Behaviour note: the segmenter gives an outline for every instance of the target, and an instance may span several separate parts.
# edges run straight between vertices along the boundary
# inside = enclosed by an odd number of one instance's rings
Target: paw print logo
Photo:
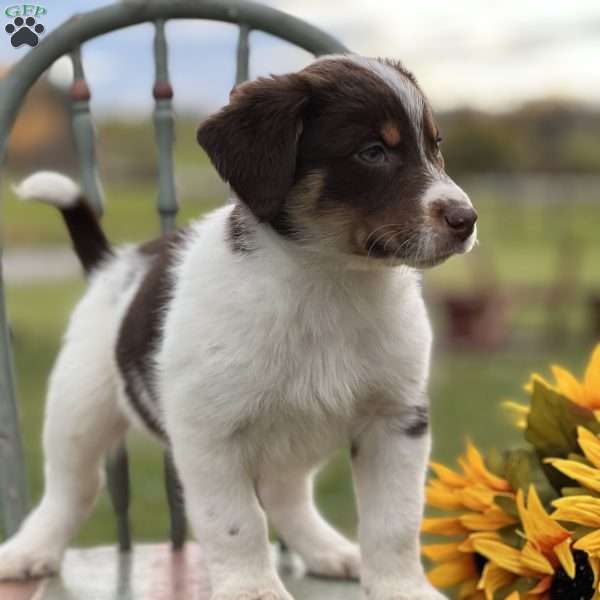
[[[32,47],[38,46],[39,36],[43,34],[46,28],[41,24],[36,24],[35,18],[31,16],[24,20],[21,16],[14,18],[13,22],[6,25],[5,30],[10,36],[11,43],[13,47],[17,48],[23,45],[28,45]]]

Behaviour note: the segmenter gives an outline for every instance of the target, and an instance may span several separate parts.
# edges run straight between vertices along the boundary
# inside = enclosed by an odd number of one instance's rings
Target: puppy
[[[291,600],[268,556],[267,516],[286,544],[301,555],[311,573],[334,577],[360,577],[368,600],[431,600],[444,598],[427,583],[420,561],[419,536],[426,466],[430,447],[427,394],[431,331],[421,294],[419,271],[473,248],[477,216],[466,194],[444,172],[440,135],[431,110],[414,77],[396,61],[330,55],[293,74],[263,78],[240,85],[232,93],[230,103],[200,126],[197,139],[235,195],[235,201],[186,228],[151,243],[112,250],[77,186],[61,175],[41,172],[25,180],[17,190],[21,196],[47,202],[60,208],[89,281],[89,288],[74,312],[50,380],[44,437],[46,487],[44,496],[15,537],[0,547],[0,579],[47,575],[57,570],[66,547],[91,510],[101,484],[102,458],[135,422],[171,449],[184,487],[189,520],[203,548],[215,600]],[[359,548],[325,522],[313,504],[313,476],[318,465],[338,447],[350,447],[360,517]]]

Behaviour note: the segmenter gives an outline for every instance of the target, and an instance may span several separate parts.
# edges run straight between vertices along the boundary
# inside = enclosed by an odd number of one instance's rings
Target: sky
[[[389,56],[402,60],[416,75],[437,111],[466,106],[502,112],[529,100],[551,97],[572,99],[600,106],[600,0],[413,0],[407,3],[396,0],[266,0],[267,4],[306,20],[334,35],[353,51],[370,56]],[[229,24],[198,21],[172,21],[166,26],[170,49],[170,72],[175,94],[175,108],[181,113],[204,114],[225,103],[233,83],[237,28]],[[145,118],[152,109],[152,26],[144,24],[98,38],[84,45],[83,58],[93,94],[92,109],[96,113]],[[251,77],[296,70],[312,60],[308,53],[260,32],[251,33]],[[108,4],[108,0],[46,0],[41,3],[49,13],[41,19],[48,33],[75,12],[84,12]],[[19,59],[30,47],[13,48],[6,33],[0,31],[0,63],[8,65]],[[70,77],[69,62],[63,59],[51,69],[53,81],[68,85]],[[14,4],[4,0],[3,9]]]

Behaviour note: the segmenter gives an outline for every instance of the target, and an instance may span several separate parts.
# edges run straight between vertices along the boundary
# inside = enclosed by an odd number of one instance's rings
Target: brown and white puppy
[[[418,272],[474,245],[476,215],[467,196],[444,172],[439,133],[432,112],[414,77],[397,62],[346,56],[321,57],[301,72],[247,82],[235,89],[228,105],[201,125],[197,137],[218,170],[235,192],[235,201],[163,241],[112,251],[75,184],[57,173],[39,173],[21,183],[19,194],[59,206],[91,283],[75,312],[51,378],[44,439],[47,478],[45,496],[15,537],[0,547],[0,579],[40,575],[56,570],[67,545],[90,510],[99,487],[103,453],[122,437],[130,423],[140,424],[171,448],[184,486],[189,517],[209,568],[214,600],[290,600],[268,553],[267,516],[289,546],[302,556],[309,570],[322,575],[360,577],[369,600],[431,600],[443,597],[427,583],[419,558],[419,526],[422,515],[424,479],[429,448],[427,386],[431,333],[420,290]],[[326,523],[313,505],[312,481],[317,466],[339,446],[351,447],[360,521],[359,548]]]

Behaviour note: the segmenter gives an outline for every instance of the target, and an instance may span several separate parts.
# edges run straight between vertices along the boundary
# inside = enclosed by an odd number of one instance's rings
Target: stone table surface
[[[113,546],[81,550],[70,550],[67,554],[60,576],[26,583],[0,583],[0,600],[210,600],[210,590],[197,545],[189,543],[183,551],[174,554],[167,545],[138,545],[131,554],[119,554]],[[295,568],[283,569],[285,584],[295,600],[360,600],[360,591],[357,583],[320,579],[300,576]]]

